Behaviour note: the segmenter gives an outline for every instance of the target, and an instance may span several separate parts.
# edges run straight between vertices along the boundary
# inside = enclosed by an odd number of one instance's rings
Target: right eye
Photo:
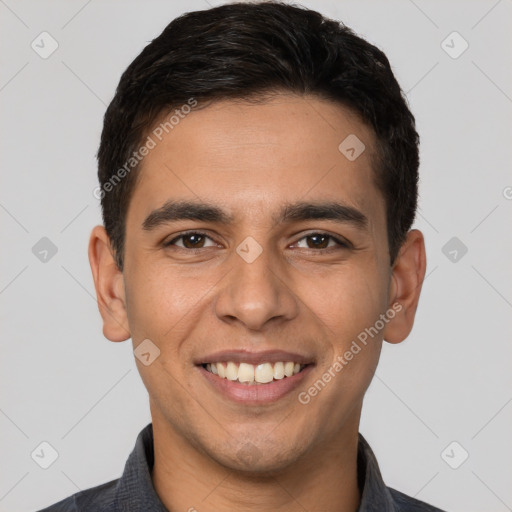
[[[192,231],[183,233],[169,241],[164,243],[164,247],[174,246],[179,247],[183,249],[199,249],[214,246],[216,245],[214,241],[208,236],[201,232]],[[213,243],[207,247],[205,244],[208,239]]]

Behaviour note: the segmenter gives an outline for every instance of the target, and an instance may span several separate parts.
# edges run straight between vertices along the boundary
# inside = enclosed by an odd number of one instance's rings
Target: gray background
[[[1,448],[0,511],[32,511],[75,492],[119,477],[139,430],[150,421],[147,395],[136,370],[130,343],[114,344],[104,339],[86,252],[90,229],[101,220],[98,202],[91,193],[97,184],[95,158],[104,112],[125,67],[178,14],[222,2],[124,1],[28,1],[0,0],[1,76],[0,81],[2,186],[0,192],[0,215],[3,254],[0,273],[1,351],[0,444]],[[512,206],[511,146],[512,118],[511,61],[512,1],[336,1],[302,2],[346,23],[386,52],[410,102],[421,137],[421,205],[416,226],[424,231],[428,250],[428,270],[415,328],[408,341],[396,346],[385,344],[381,362],[365,401],[361,430],[377,454],[386,484],[453,512],[512,510],[512,406],[511,337],[512,279],[510,221]],[[44,470],[30,456],[44,440],[54,447],[59,458]],[[33,41],[42,46],[40,33],[47,30],[60,46],[45,60],[30,47]],[[45,254],[43,236],[51,240],[59,252]],[[456,30],[470,46],[460,55],[464,42],[457,36],[446,37]],[[39,463],[52,454],[47,447]],[[465,450],[470,456],[461,464]]]

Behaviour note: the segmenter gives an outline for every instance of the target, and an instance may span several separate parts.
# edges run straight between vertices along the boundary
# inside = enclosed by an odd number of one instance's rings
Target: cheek
[[[308,283],[304,282],[303,296],[305,302],[320,322],[324,324],[330,337],[334,337],[334,344],[341,350],[367,328],[373,325],[383,312],[387,302],[387,286],[377,271],[373,268],[357,268],[348,266],[336,272],[331,272],[323,278]]]
[[[134,272],[128,281],[126,290],[127,298],[127,313],[133,338],[137,341],[141,338],[154,338],[155,342],[179,338],[199,316],[208,300],[208,291],[213,286],[204,280],[204,276],[195,278],[189,274],[185,275],[165,265],[146,262],[144,267],[152,272]]]
[[[149,393],[152,403],[157,404],[157,409],[178,418],[187,407],[187,402],[190,398],[182,389],[186,376],[186,368],[181,364],[183,344],[201,316],[201,298],[204,294],[199,280],[185,279],[167,266],[146,263],[146,271],[131,274],[126,286],[127,313],[135,349],[144,339],[149,339],[159,350],[158,355],[148,366],[136,360],[139,373]]]
[[[385,312],[387,301],[387,289],[385,281],[375,266],[368,265],[361,268],[347,267],[337,273],[331,272],[329,278],[324,280],[321,286],[309,287],[309,293],[305,294],[309,301],[308,306],[318,318],[319,324],[325,326],[329,341],[325,356],[320,365],[321,371],[319,387],[326,386],[330,390],[323,394],[321,401],[325,407],[336,409],[340,396],[344,396],[348,404],[357,402],[364,394],[371,381],[379,360],[382,344],[382,329],[375,330],[375,325],[381,314]]]

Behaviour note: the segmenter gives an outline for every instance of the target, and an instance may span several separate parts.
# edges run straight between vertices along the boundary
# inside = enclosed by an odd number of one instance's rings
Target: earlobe
[[[396,312],[394,316],[384,329],[384,339],[390,343],[399,343],[407,338],[412,329],[426,269],[426,257],[424,239],[422,233],[418,230],[411,230],[407,235],[393,266],[390,286],[389,301],[388,307]]]
[[[103,320],[103,335],[111,341],[124,341],[130,337],[130,332],[128,326],[128,320],[126,312],[126,303],[123,274],[119,269],[115,261],[108,236],[103,226],[96,226],[92,231],[90,238],[88,254],[94,281],[99,310]]]

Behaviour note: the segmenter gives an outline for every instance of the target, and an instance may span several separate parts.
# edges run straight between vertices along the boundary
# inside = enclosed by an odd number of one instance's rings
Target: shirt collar
[[[361,501],[357,512],[394,512],[397,510],[395,506],[394,501],[389,490],[383,481],[376,457],[364,437],[359,432],[358,453],[357,465],[358,471],[358,479],[361,492]]]
[[[154,463],[154,452],[152,424],[148,424],[139,434],[134,449],[127,460],[123,474],[118,482],[116,490],[116,510],[136,512],[168,512],[159,498],[153,486],[151,474]],[[358,480],[361,493],[361,501],[357,512],[393,512],[397,510],[390,492],[383,481],[377,461],[369,445],[363,436],[359,434],[357,467],[358,471]]]
[[[154,456],[153,433],[152,425],[150,422],[138,435],[134,449],[127,460],[123,474],[118,482],[115,500],[116,506],[115,510],[123,511],[144,512],[168,512],[158,496],[153,486],[151,475],[154,463]]]

